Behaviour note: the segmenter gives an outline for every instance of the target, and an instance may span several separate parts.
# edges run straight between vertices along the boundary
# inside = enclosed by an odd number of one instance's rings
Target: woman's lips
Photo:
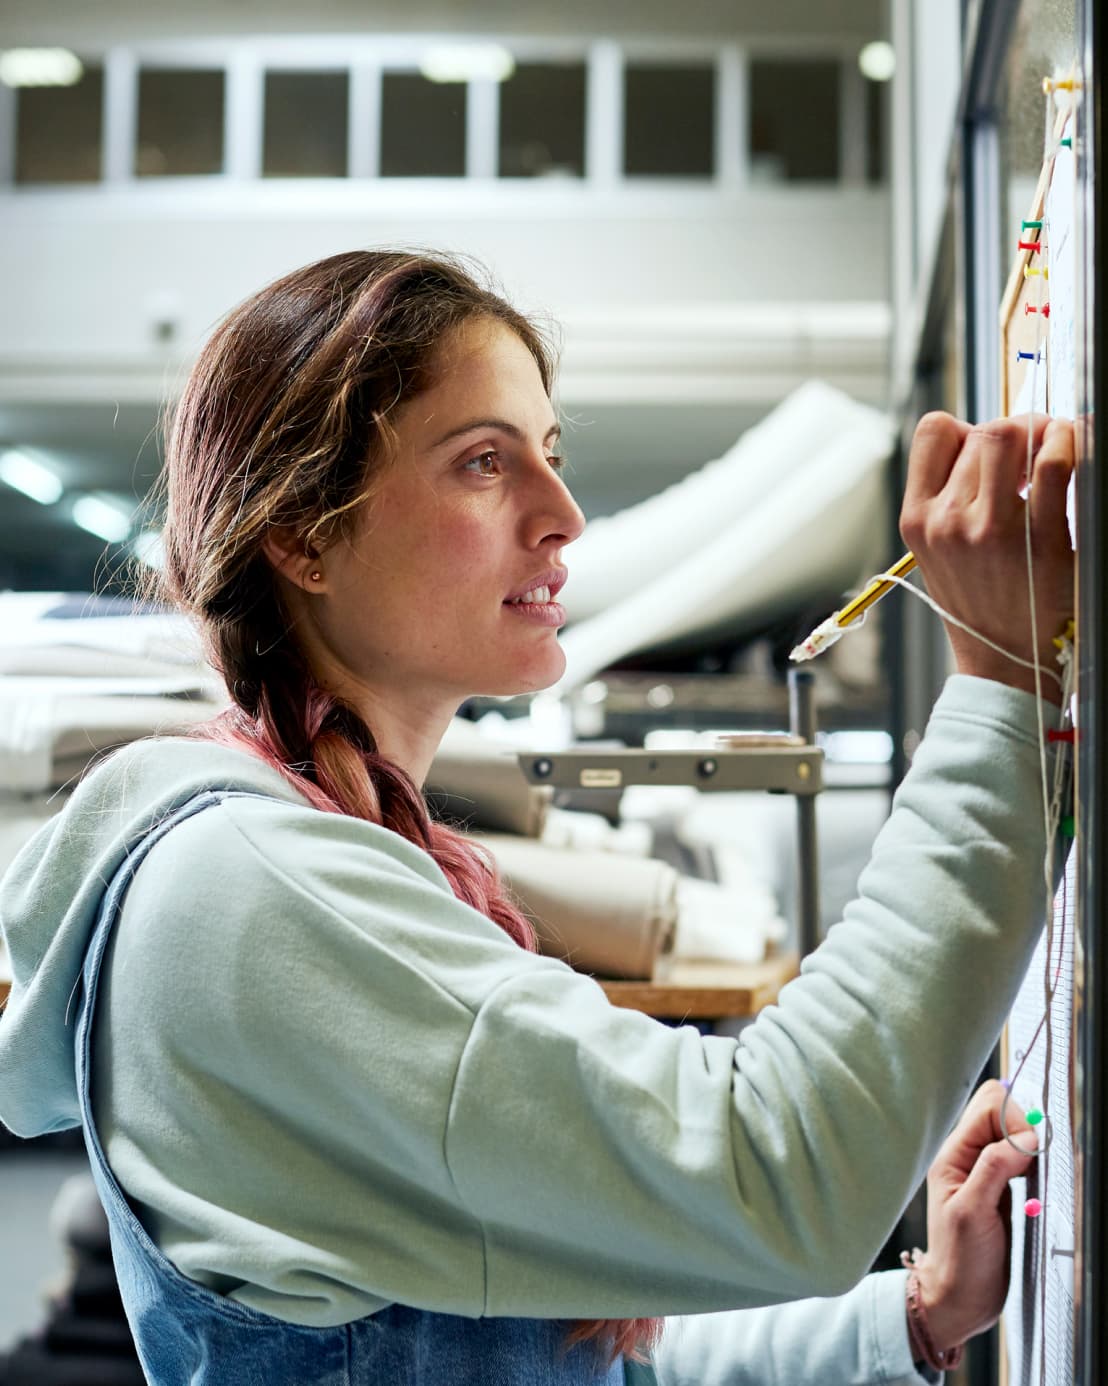
[[[560,626],[566,623],[566,615],[564,607],[558,602],[553,601],[545,603],[505,602],[501,604],[511,612],[518,615],[522,618],[544,626]]]

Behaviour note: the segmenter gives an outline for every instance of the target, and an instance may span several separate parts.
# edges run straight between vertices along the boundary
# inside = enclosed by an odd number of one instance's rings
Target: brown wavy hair
[[[200,734],[250,750],[275,767],[320,810],[359,817],[397,832],[433,856],[458,897],[492,918],[522,949],[535,950],[534,928],[505,892],[494,866],[463,835],[432,819],[422,795],[407,773],[378,753],[372,729],[353,707],[321,688],[295,640],[263,542],[274,526],[294,532],[306,553],[316,554],[346,536],[390,459],[393,412],[433,383],[434,357],[445,336],[471,319],[495,320],[513,331],[532,354],[549,395],[555,374],[555,355],[539,330],[456,257],[391,250],[349,252],[315,262],[265,287],[229,314],[201,351],[171,422],[163,479],[165,565],[154,594],[188,612],[199,624],[209,659],[226,683],[233,705]],[[583,1320],[568,1326],[565,1348],[590,1341],[609,1358],[639,1354],[659,1340],[661,1319]]]

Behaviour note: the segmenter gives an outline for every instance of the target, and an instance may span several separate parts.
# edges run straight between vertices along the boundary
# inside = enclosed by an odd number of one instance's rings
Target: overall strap
[[[109,1167],[94,1120],[89,1088],[91,1033],[102,964],[110,937],[128,889],[136,873],[150,851],[167,833],[180,823],[228,798],[252,798],[276,800],[275,796],[237,789],[205,789],[168,813],[128,847],[124,860],[107,884],[85,956],[80,984],[81,992],[75,1040],[75,1060],[78,1095],[83,1127],[94,1178],[110,1220],[118,1219],[156,1260],[164,1259],[129,1206]]]

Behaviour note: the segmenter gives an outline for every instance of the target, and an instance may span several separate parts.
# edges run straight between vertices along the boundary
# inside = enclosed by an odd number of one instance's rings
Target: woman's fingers
[[[979,457],[977,472],[976,508],[983,517],[1008,517],[1022,506],[1020,493],[1026,482],[1029,461],[1040,449],[1050,421],[1046,415],[1034,415],[1029,426],[1025,418],[999,419],[974,429],[969,442],[976,443]]]
[[[1061,685],[1055,678],[1035,678],[1035,659],[1053,676],[1056,651],[1051,643],[1073,612],[1073,557],[1065,524],[1065,487],[1072,469],[1072,425],[1043,417],[998,420],[971,429],[946,415],[932,413],[921,421],[912,448],[900,529],[916,557],[927,588],[944,613],[958,671],[999,681],[1059,702]],[[1019,495],[1033,457],[1031,500],[1027,505]],[[1027,556],[1027,523],[1035,562],[1029,571]],[[1034,575],[1034,623],[1028,583]]]
[[[980,1087],[967,1105],[955,1127],[942,1146],[933,1164],[932,1172],[943,1184],[955,1188],[965,1181],[982,1151],[999,1140],[1011,1150],[1004,1138],[1004,1130],[1001,1126],[1001,1110],[1005,1113],[1006,1131],[1030,1149],[1035,1141],[1026,1139],[1032,1132],[1021,1109],[1010,1098],[1005,1105],[1005,1089],[997,1080],[990,1080]]]
[[[983,1210],[997,1210],[1010,1180],[1025,1174],[1035,1155],[1022,1153],[1005,1139],[986,1146],[980,1153],[962,1187],[961,1196],[971,1207]],[[1032,1130],[1029,1134],[1030,1139],[1016,1137],[1020,1144],[1033,1149],[1036,1139]]]
[[[1030,498],[1033,527],[1047,537],[1068,536],[1067,505],[1067,492],[1074,468],[1074,434],[1070,424],[1052,421],[1045,430],[1042,444],[1034,460]]]
[[[904,509],[913,511],[939,494],[947,483],[970,429],[968,425],[948,414],[936,411],[923,416],[916,428],[910,451],[904,503]]]

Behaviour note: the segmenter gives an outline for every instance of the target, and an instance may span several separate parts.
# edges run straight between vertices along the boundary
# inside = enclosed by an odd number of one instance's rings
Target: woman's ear
[[[274,569],[289,582],[305,591],[316,592],[322,590],[324,583],[324,574],[320,556],[307,552],[302,542],[291,528],[273,525],[269,530],[262,544],[264,554]]]

